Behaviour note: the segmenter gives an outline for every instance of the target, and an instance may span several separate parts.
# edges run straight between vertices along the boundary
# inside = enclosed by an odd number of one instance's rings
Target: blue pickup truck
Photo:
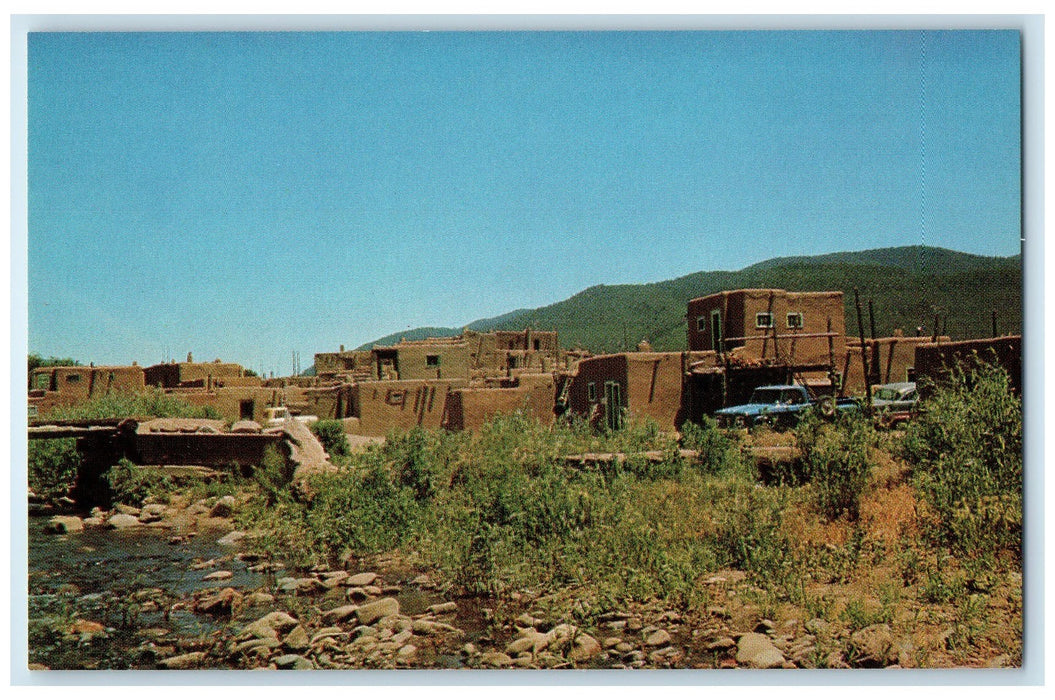
[[[747,428],[764,425],[768,425],[779,429],[794,427],[802,417],[812,410],[816,410],[826,417],[830,418],[841,412],[861,410],[860,402],[853,398],[836,398],[829,396],[816,400],[812,399],[804,386],[798,385],[772,385],[755,388],[748,403],[718,410],[715,414],[719,426]]]

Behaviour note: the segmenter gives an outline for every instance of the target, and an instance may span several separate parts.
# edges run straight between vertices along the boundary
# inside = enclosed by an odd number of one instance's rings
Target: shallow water
[[[46,532],[47,518],[31,517],[28,524],[28,613],[30,632],[29,659],[52,668],[120,668],[153,667],[153,660],[138,661],[132,650],[144,643],[140,630],[155,628],[165,630],[174,637],[203,639],[219,628],[217,621],[207,616],[194,614],[176,603],[189,600],[196,591],[229,587],[247,590],[264,584],[264,575],[248,570],[248,565],[235,557],[236,549],[217,544],[224,532],[203,532],[178,544],[170,544],[168,530],[137,528],[121,531],[91,528],[82,532],[58,535]],[[107,628],[106,633],[82,641],[63,639],[62,631],[77,619],[99,623]],[[232,571],[232,578],[221,581],[202,581],[208,573],[221,569]],[[210,566],[194,570],[194,564],[215,560]]]

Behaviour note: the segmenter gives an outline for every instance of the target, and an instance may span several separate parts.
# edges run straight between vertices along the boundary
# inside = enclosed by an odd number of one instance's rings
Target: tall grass
[[[906,429],[902,456],[913,465],[915,484],[935,516],[933,535],[962,554],[975,558],[991,559],[1003,551],[1018,557],[1021,553],[1023,468],[1022,449],[1022,400],[1012,392],[1008,372],[997,366],[977,362],[953,372],[950,380],[934,388],[932,395],[921,404],[921,416]]]

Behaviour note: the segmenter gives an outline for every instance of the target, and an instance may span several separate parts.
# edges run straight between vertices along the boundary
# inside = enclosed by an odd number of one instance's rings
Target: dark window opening
[[[787,327],[790,329],[803,329],[803,317],[801,312],[787,313]]]
[[[426,355],[426,366],[431,367],[436,367],[440,366],[440,355]]]
[[[766,312],[756,314],[756,328],[773,328],[773,314]]]
[[[240,420],[253,420],[255,405],[255,400],[241,400],[239,406]]]
[[[533,347],[536,351],[540,350],[540,341],[539,339],[535,339],[534,341],[533,339]]]

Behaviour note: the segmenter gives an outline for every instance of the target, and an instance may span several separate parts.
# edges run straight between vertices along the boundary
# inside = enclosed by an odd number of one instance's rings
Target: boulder
[[[48,521],[47,530],[50,532],[60,534],[84,531],[84,524],[81,518],[74,516],[54,516]]]
[[[107,527],[120,530],[142,525],[140,521],[136,516],[122,513],[112,515],[107,521]]]
[[[359,623],[363,625],[370,625],[385,617],[395,616],[399,614],[399,603],[397,599],[393,598],[384,598],[379,600],[375,601],[359,606],[356,612]]]
[[[344,583],[349,586],[356,587],[368,586],[374,583],[378,578],[378,574],[371,572],[362,573],[351,575],[346,579]]]
[[[602,649],[601,645],[595,638],[588,634],[579,634],[574,638],[572,648],[567,657],[573,661],[584,661],[601,653]]]
[[[199,667],[204,660],[206,656],[205,652],[199,651],[195,651],[161,660],[158,662],[161,667],[167,669],[190,669]]]
[[[284,612],[276,611],[268,614],[246,626],[239,636],[240,638],[255,637],[259,638],[276,637],[281,633],[291,629],[298,624],[298,620]]]
[[[856,665],[870,667],[883,667],[898,661],[898,651],[894,644],[894,638],[890,627],[886,624],[874,624],[857,631],[851,636],[852,650],[851,659]]]
[[[211,595],[206,596],[198,601],[195,606],[196,611],[206,614],[230,616],[234,610],[241,606],[243,595],[231,587],[227,587]]]
[[[739,639],[736,659],[737,663],[760,669],[782,667],[785,662],[784,656],[765,635],[758,633],[746,633]]]
[[[315,668],[314,664],[308,659],[302,656],[295,654],[287,654],[275,658],[274,661],[276,668],[282,670],[311,670]]]

